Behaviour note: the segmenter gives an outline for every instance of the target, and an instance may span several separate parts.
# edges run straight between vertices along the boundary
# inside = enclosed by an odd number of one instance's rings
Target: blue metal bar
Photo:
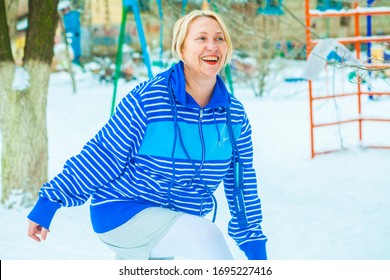
[[[372,36],[372,17],[371,15],[367,15],[367,21],[366,32],[367,37]],[[372,44],[371,42],[367,42],[367,53],[368,61],[366,61],[370,64],[372,63],[372,59],[371,58],[372,54],[371,52]],[[371,5],[376,1],[374,0],[367,0],[367,7],[371,7]],[[368,74],[371,79],[372,73],[372,71],[368,71]],[[368,91],[371,91],[371,88],[368,82]],[[370,95],[369,94],[369,99],[371,99],[374,97]]]
[[[283,1],[281,0],[266,0],[266,4],[264,8],[263,7],[259,7],[256,13],[256,14],[260,14],[268,16],[279,15],[283,15],[284,13],[282,6],[283,8]]]
[[[184,15],[186,13],[187,1],[188,0],[183,0],[182,3],[182,15]]]
[[[163,67],[163,16],[162,1],[160,0],[156,0],[159,11],[160,25],[160,45],[159,62],[159,66],[162,67]]]
[[[125,30],[127,15],[130,7],[134,14],[136,22],[137,30],[141,45],[144,62],[147,68],[148,72],[148,77],[151,78],[153,77],[149,55],[147,48],[147,45],[142,25],[142,22],[139,9],[137,0],[123,0],[122,5],[123,3],[122,14],[122,18],[119,37],[118,42],[118,48],[116,56],[116,65],[114,83],[114,88],[110,115],[113,115],[116,104],[116,99],[117,87],[118,81],[120,77],[120,70],[122,62],[122,49],[124,41]]]
[[[124,37],[125,29],[127,15],[128,9],[124,6],[123,5],[122,12],[122,19],[119,36],[118,43],[118,48],[116,56],[116,66],[114,80],[114,88],[112,100],[110,116],[112,116],[114,112],[116,104],[116,97],[118,81],[120,76],[120,72],[122,61],[122,49],[124,41]]]
[[[138,34],[141,45],[143,58],[148,71],[148,77],[151,78],[153,77],[149,55],[147,48],[147,45],[144,32],[143,29],[142,22],[138,5],[138,1],[136,0],[123,0],[123,6],[127,8],[131,7],[132,10],[134,14]]]
[[[372,36],[372,17],[371,15],[367,15],[367,23],[366,30],[367,36]],[[372,46],[371,42],[368,42],[367,45],[367,51],[368,63],[371,63],[371,46]],[[375,0],[367,0],[367,7],[371,7]]]

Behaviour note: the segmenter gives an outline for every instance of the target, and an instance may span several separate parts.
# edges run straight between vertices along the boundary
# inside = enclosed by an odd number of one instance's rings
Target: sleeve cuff
[[[266,243],[267,240],[256,240],[252,241],[246,242],[239,246],[240,248],[245,254],[247,256],[248,260],[267,260]]]
[[[39,197],[38,201],[37,202],[32,210],[28,215],[27,217],[31,220],[37,223],[41,226],[49,230],[50,224],[56,212],[61,206],[60,204],[49,200],[48,198],[43,197]]]

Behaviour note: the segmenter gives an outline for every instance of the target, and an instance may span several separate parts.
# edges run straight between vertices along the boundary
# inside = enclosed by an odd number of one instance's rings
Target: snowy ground
[[[306,82],[286,83],[279,77],[263,98],[255,98],[247,85],[235,85],[236,96],[243,102],[252,123],[255,154],[254,162],[258,175],[260,195],[262,199],[264,217],[263,228],[269,239],[268,246],[269,259],[277,260],[390,260],[390,150],[366,149],[359,147],[357,126],[351,125],[341,131],[335,127],[319,134],[316,144],[319,150],[333,145],[340,148],[341,143],[351,149],[310,159],[309,108]],[[113,88],[111,84],[102,84],[88,75],[79,75],[76,94],[72,93],[70,80],[66,73],[54,73],[51,78],[48,105],[49,157],[49,173],[51,177],[58,173],[67,158],[79,152],[83,145],[109,118]],[[40,243],[35,242],[27,237],[27,215],[30,209],[5,209],[0,206],[0,222],[3,228],[0,234],[0,259],[16,260],[45,259],[113,259],[113,254],[98,239],[93,232],[89,218],[89,204],[78,208],[62,209],[56,214],[47,241]],[[390,123],[368,124],[363,144],[390,144]],[[336,105],[329,101],[314,107],[320,118],[345,116],[356,110],[354,102],[338,102],[339,110],[335,111]],[[389,118],[390,110],[390,99],[384,97],[375,101],[362,100],[365,110]],[[229,217],[221,187],[217,193],[219,204],[217,222],[225,233]],[[118,92],[118,99],[134,86],[135,82],[129,83],[120,82]],[[227,235],[226,238],[237,260],[245,258]],[[293,64],[289,69],[294,73],[298,71]],[[390,85],[385,83],[384,87],[389,91]],[[318,84],[325,81],[319,78]]]

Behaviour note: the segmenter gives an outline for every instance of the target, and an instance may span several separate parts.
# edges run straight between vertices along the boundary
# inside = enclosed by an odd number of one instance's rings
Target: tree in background
[[[36,200],[37,191],[48,178],[48,145],[46,119],[47,98],[51,64],[53,55],[54,36],[58,21],[58,15],[57,10],[58,0],[29,0],[28,25],[22,67],[16,66],[11,47],[11,42],[15,33],[18,1],[12,0],[0,0],[0,126],[2,150],[1,161],[1,184],[2,188],[1,204],[11,207],[15,205],[27,206]],[[16,81],[24,76],[21,82]]]

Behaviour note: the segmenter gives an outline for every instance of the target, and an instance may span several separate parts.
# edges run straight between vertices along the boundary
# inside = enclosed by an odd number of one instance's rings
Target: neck
[[[184,67],[185,78],[186,82],[186,90],[202,108],[206,106],[209,102],[211,98],[216,82],[216,77],[212,77],[196,76],[192,73],[188,73],[190,72],[185,70],[187,69]]]

